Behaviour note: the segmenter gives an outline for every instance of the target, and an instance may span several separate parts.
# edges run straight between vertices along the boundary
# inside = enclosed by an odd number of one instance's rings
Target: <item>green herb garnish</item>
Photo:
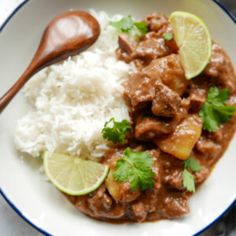
[[[183,186],[190,192],[195,192],[195,186],[194,177],[191,172],[197,172],[201,171],[202,168],[198,161],[192,157],[190,157],[190,158],[184,161],[183,181]]]
[[[201,171],[201,167],[202,168],[200,164],[197,160],[192,157],[190,157],[190,158],[184,161],[184,167],[185,169],[189,169],[194,172],[198,172]]]
[[[113,175],[116,181],[121,182],[129,182],[130,184],[131,191],[136,191],[134,190],[139,189],[142,191],[153,187],[154,185],[154,178],[155,174],[152,170],[153,160],[151,155],[147,152],[137,152],[133,151],[129,148],[127,148],[124,152],[123,157],[116,162],[116,164],[115,171]]]
[[[190,192],[195,192],[195,187],[194,176],[186,169],[184,169],[183,174],[183,186]]]
[[[148,28],[147,23],[143,22],[134,22],[134,24],[138,30],[139,30],[142,35],[144,35],[148,32]]]
[[[173,39],[173,34],[171,32],[167,32],[163,34],[163,38],[167,41],[169,41]]]
[[[221,124],[225,123],[233,116],[236,109],[236,107],[228,105],[226,105],[226,101],[228,100],[229,96],[229,91],[226,89],[220,90],[219,88],[215,87],[211,87],[208,92],[207,100],[201,108],[201,109],[199,114],[203,121],[203,129],[204,129],[210,132],[214,132],[219,128]]]
[[[134,22],[131,16],[130,15],[126,17],[123,17],[121,20],[117,21],[112,21],[109,23],[119,31],[124,33],[128,33],[132,30],[134,23]]]
[[[116,21],[111,21],[110,24],[114,27],[120,32],[128,34],[132,34],[136,36],[138,35],[139,36],[145,35],[148,31],[148,27],[147,23],[144,22],[134,21],[132,17],[130,15],[126,17],[124,17],[120,20]]]
[[[115,121],[115,120],[116,119],[112,118],[107,122],[106,122],[102,131],[103,138],[114,143],[124,143],[127,133],[132,130],[132,128],[130,124],[127,120],[123,120],[120,122]]]

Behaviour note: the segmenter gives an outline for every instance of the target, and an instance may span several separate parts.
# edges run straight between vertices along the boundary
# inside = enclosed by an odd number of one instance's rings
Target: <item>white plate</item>
[[[224,156],[219,162],[212,174],[190,201],[191,213],[183,219],[172,221],[161,221],[152,223],[116,225],[98,222],[82,215],[50,184],[38,173],[37,164],[32,161],[20,159],[14,149],[13,137],[17,119],[24,115],[26,109],[22,93],[20,93],[0,116],[0,184],[2,194],[8,201],[25,219],[42,232],[58,236],[71,235],[94,236],[121,236],[178,235],[184,236],[195,234],[203,229],[221,215],[236,199],[236,186],[234,182],[236,178],[235,168],[236,164],[236,139],[234,139]],[[37,46],[42,33],[46,25],[51,18],[61,12],[70,9],[84,9],[93,8],[97,10],[104,10],[111,14],[117,13],[130,14],[141,17],[154,11],[163,12],[168,14],[176,10],[182,10],[189,11],[200,16],[207,24],[213,36],[226,50],[236,65],[236,50],[235,46],[236,38],[236,27],[232,20],[217,4],[209,0],[146,0],[121,0],[117,1],[101,0],[30,0],[21,9],[9,22],[0,35],[0,70],[1,80],[0,95],[2,95],[24,70],[29,62]]]

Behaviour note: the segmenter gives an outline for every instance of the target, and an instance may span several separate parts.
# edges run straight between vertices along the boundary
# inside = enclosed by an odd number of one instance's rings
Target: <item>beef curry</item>
[[[165,39],[164,34],[173,32],[166,16],[157,14],[153,14],[146,17],[145,22],[148,26],[148,32],[137,40],[132,40],[124,34],[119,35],[119,47],[116,52],[117,58],[133,65],[133,69],[125,86],[124,99],[129,108],[132,128],[128,132],[126,142],[111,145],[101,162],[109,166],[110,171],[105,181],[96,191],[84,196],[68,196],[71,202],[84,213],[99,220],[114,222],[135,222],[152,221],[162,219],[174,219],[186,215],[189,211],[188,200],[192,195],[196,185],[196,188],[207,179],[217,161],[222,156],[234,134],[236,123],[234,117],[222,121],[217,129],[212,125],[210,129],[204,121],[204,109],[211,104],[210,98],[216,96],[225,96],[225,104],[231,107],[236,106],[236,77],[232,63],[222,47],[213,41],[211,60],[202,73],[192,80],[187,80],[181,62],[177,46],[173,38]],[[152,186],[144,189],[138,188],[132,189],[129,181],[120,182],[115,179],[113,173],[116,169],[118,160],[122,157],[124,151],[128,153],[127,148],[131,148],[136,153],[147,152],[152,160],[152,167],[153,181]],[[190,157],[198,166],[188,170],[189,161],[185,161]],[[194,186],[187,187],[186,178],[192,178]]]

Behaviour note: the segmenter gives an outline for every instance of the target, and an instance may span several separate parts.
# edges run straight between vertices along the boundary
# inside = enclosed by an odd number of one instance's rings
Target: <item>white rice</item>
[[[68,59],[62,63],[51,66],[34,76],[27,84],[24,91],[25,97],[32,107],[31,111],[18,121],[16,130],[15,139],[16,149],[23,153],[27,153],[33,157],[39,157],[43,151],[68,153],[84,158],[94,159],[102,156],[107,147],[106,141],[102,138],[101,131],[106,121],[113,117],[117,120],[129,119],[127,108],[122,98],[123,90],[122,83],[127,79],[130,66],[116,59],[115,50],[118,46],[117,44],[118,34],[114,28],[109,25],[110,18],[105,12],[92,12],[99,21],[102,29],[100,37],[96,43],[89,49],[77,56]],[[120,16],[113,16],[117,19]]]

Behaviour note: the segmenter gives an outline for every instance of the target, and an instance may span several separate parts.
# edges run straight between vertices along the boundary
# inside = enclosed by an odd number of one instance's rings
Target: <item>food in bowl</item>
[[[82,212],[95,219],[112,222],[139,222],[181,218],[189,212],[188,200],[199,186],[206,180],[215,165],[226,149],[235,132],[236,88],[236,77],[232,63],[222,47],[212,41],[207,28],[201,20],[192,14],[183,12],[173,12],[169,18],[161,14],[154,13],[145,17],[144,21],[137,21],[131,16],[116,16],[109,18],[106,13],[93,13],[101,24],[101,34],[96,44],[84,52],[59,64],[51,66],[38,74],[26,85],[25,94],[33,109],[18,122],[15,141],[18,150],[34,157],[43,157],[45,171],[51,182]]]

